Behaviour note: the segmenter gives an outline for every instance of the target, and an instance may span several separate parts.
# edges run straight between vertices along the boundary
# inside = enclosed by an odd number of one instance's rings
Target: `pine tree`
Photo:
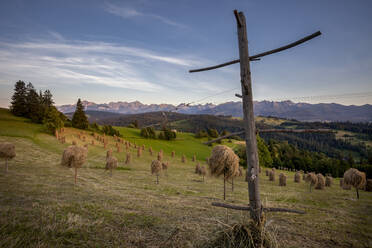
[[[62,114],[53,106],[52,106],[48,108],[45,114],[43,121],[43,123],[47,129],[50,133],[54,134],[56,130],[58,130],[63,127],[64,122],[63,121],[60,114]]]
[[[41,108],[41,103],[38,95],[32,83],[28,83],[26,87],[26,102],[27,110],[26,117],[30,118],[33,122],[40,122],[41,124],[44,114],[44,113]]]
[[[50,107],[53,106],[54,102],[52,98],[52,95],[50,91],[49,90],[45,90],[42,97],[42,102],[46,107]]]
[[[83,129],[87,129],[89,125],[89,123],[85,114],[83,105],[82,104],[80,99],[78,99],[75,112],[72,119],[72,126],[76,128]]]
[[[12,97],[11,107],[10,108],[12,113],[17,116],[25,116],[27,111],[26,98],[26,87],[24,82],[19,80],[20,81],[16,82],[14,90],[14,93]]]

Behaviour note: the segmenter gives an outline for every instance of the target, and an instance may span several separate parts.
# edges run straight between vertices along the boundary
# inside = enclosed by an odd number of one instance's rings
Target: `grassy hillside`
[[[212,207],[210,202],[217,201],[222,202],[223,186],[222,179],[207,177],[204,183],[200,177],[193,173],[195,164],[191,162],[190,157],[195,152],[203,165],[210,151],[209,147],[202,145],[188,133],[179,134],[177,141],[170,142],[139,139],[138,130],[124,128],[120,128],[124,138],[138,144],[150,145],[157,151],[162,148],[165,152],[165,160],[170,162],[170,169],[161,176],[159,185],[155,185],[155,178],[150,173],[150,163],[153,158],[146,151],[143,157],[137,159],[135,149],[131,150],[133,161],[128,165],[123,165],[124,153],[114,153],[119,159],[120,165],[111,178],[104,169],[105,151],[101,145],[89,146],[88,160],[84,168],[79,170],[78,184],[74,185],[73,170],[59,166],[63,149],[69,144],[59,144],[53,136],[43,133],[42,126],[31,123],[24,119],[14,117],[4,110],[0,110],[0,142],[7,141],[15,143],[17,155],[9,164],[9,172],[5,174],[3,159],[0,165],[0,247],[201,247],[215,237],[217,232],[234,223],[247,221],[249,217],[245,212]],[[266,207],[283,207],[306,210],[306,215],[283,213],[270,213],[266,215],[268,227],[276,236],[279,247],[372,247],[372,193],[361,191],[361,199],[356,201],[355,192],[340,189],[338,178],[333,186],[322,191],[308,192],[308,185],[303,182],[296,185],[293,181],[293,172],[284,171],[288,178],[286,187],[278,187],[278,181],[270,183],[264,173],[260,174],[261,199]],[[228,185],[226,202],[240,205],[248,203],[247,186],[242,177],[236,179],[234,193]],[[78,130],[67,128],[67,143],[75,140],[82,144],[76,137]],[[189,156],[186,164],[181,163],[179,155],[183,152]],[[178,156],[172,160],[169,153],[175,149]],[[89,142],[91,136],[86,133]]]

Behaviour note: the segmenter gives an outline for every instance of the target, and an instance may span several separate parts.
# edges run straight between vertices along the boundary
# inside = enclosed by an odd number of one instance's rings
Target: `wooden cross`
[[[280,52],[298,45],[322,34],[320,31],[305,37],[297,41],[282,47],[258,54],[253,56],[249,56],[247,36],[246,25],[246,21],[243,12],[233,11],[237,22],[238,37],[239,45],[239,59],[218,65],[189,71],[190,73],[210,70],[241,62],[240,63],[241,86],[242,92],[241,96],[243,103],[244,126],[245,140],[246,144],[247,164],[248,191],[249,193],[249,205],[248,209],[251,217],[257,224],[261,224],[261,217],[263,209],[261,204],[259,190],[259,179],[258,175],[259,171],[258,166],[258,156],[256,140],[256,131],[254,119],[252,89],[250,65],[250,61],[255,61],[260,60],[261,57]]]

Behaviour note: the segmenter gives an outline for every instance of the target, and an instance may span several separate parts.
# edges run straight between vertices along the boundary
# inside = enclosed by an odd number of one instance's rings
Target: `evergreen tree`
[[[42,97],[42,102],[46,107],[50,107],[53,106],[54,102],[52,98],[52,95],[50,91],[49,90],[45,90]]]
[[[83,129],[87,129],[89,125],[89,123],[84,111],[84,107],[83,106],[80,99],[79,98],[76,107],[76,109],[73,116],[72,121],[72,126],[76,128]]]
[[[26,107],[27,110],[26,117],[30,118],[33,122],[42,122],[44,116],[44,112],[41,107],[41,104],[39,96],[36,91],[32,83],[28,83],[26,87]]]
[[[14,93],[12,97],[11,107],[10,108],[12,113],[17,116],[25,116],[27,111],[26,96],[26,87],[24,82],[23,81],[19,81],[15,83]]]
[[[61,113],[53,106],[52,106],[48,108],[45,114],[43,121],[43,123],[47,129],[50,133],[54,134],[55,131],[58,130],[63,127],[64,123],[62,119],[61,118]]]

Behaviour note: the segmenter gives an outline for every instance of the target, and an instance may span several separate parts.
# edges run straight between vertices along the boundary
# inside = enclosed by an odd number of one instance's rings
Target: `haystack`
[[[171,155],[173,159],[175,156],[175,151],[172,151]]]
[[[87,149],[83,147],[73,146],[68,146],[64,151],[62,157],[61,165],[64,166],[71,168],[71,167],[75,168],[75,185],[77,181],[77,169],[81,167],[85,163],[87,156]]]
[[[163,154],[160,150],[158,153],[157,159],[158,161],[162,161],[163,157]]]
[[[204,166],[203,165],[200,169],[199,175],[200,174],[202,176],[203,180],[204,183],[204,179],[207,173],[206,167]]]
[[[129,151],[126,155],[126,159],[125,164],[129,164],[131,161],[131,154]]]
[[[199,162],[196,164],[195,171],[196,172],[194,173],[199,174],[201,169]]]
[[[326,176],[325,185],[327,187],[331,187],[331,186],[333,182],[333,178],[330,176]]]
[[[196,160],[196,155],[193,155],[192,160],[192,162],[195,162]]]
[[[6,172],[8,172],[8,160],[9,160],[13,159],[16,155],[15,149],[15,145],[11,143],[7,142],[3,142],[1,143],[0,144],[0,158],[4,158],[5,160]]]
[[[149,147],[149,153],[152,157],[153,154],[153,150],[152,147]]]
[[[141,157],[142,153],[142,148],[140,147],[138,147],[137,152],[137,157]]]
[[[270,172],[269,170],[269,181],[275,181],[275,170],[271,170]]]
[[[344,184],[353,186],[356,190],[358,200],[359,198],[359,189],[364,189],[366,182],[366,175],[365,173],[353,168],[349,168],[344,174]]]
[[[268,176],[269,176],[269,170],[266,169],[265,171],[265,175]]]
[[[209,168],[211,175],[218,177],[222,175],[223,175],[224,179],[224,200],[226,197],[226,191],[225,187],[226,183],[226,180],[232,178],[238,174],[239,166],[239,158],[234,152],[232,149],[226,146],[220,145],[218,145],[213,148],[212,153],[209,159]]]
[[[282,173],[280,173],[279,176],[279,186],[286,186],[286,176]]]
[[[72,141],[72,145],[75,146],[77,145],[76,141]]]
[[[159,181],[159,176],[162,170],[162,165],[160,161],[158,160],[153,160],[151,164],[151,172],[152,174],[156,174],[157,178],[156,184],[157,183],[158,185]]]
[[[294,182],[299,183],[301,182],[301,176],[300,172],[296,172],[294,178]]]
[[[117,168],[118,164],[118,160],[113,156],[111,156],[107,158],[106,161],[106,165],[105,169],[108,170],[110,170],[110,176],[112,176],[112,170]]]
[[[317,184],[318,180],[317,174],[316,176],[315,173],[308,173],[306,176],[305,181],[309,183],[310,183],[310,193],[311,191],[312,186],[315,186]]]
[[[182,163],[186,163],[186,157],[183,153],[181,160]]]
[[[372,179],[368,179],[366,183],[366,185],[365,190],[369,192],[372,192]]]
[[[162,170],[167,170],[169,166],[169,162],[162,162]]]
[[[325,188],[325,179],[323,175],[319,173],[317,175],[317,182],[315,186],[315,189],[322,190]]]
[[[238,176],[240,177],[244,175],[243,171],[244,173],[244,171],[243,167],[239,166],[239,175]]]
[[[106,159],[107,159],[112,156],[112,151],[110,148],[108,151],[107,149],[106,155]]]

